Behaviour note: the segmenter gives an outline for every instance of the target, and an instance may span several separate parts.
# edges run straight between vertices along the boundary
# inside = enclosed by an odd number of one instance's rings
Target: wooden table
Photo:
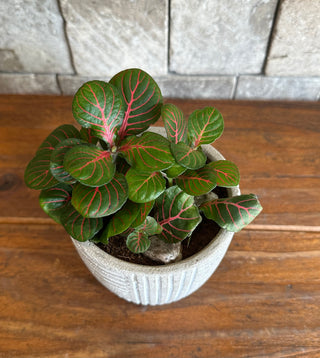
[[[195,109],[214,104],[223,114],[225,119],[225,132],[215,145],[229,159],[237,163],[242,175],[241,188],[243,193],[255,192],[260,197],[264,210],[254,223],[235,236],[229,251],[217,271],[203,287],[191,296],[177,303],[160,307],[145,307],[127,303],[102,287],[89,273],[77,255],[67,234],[42,213],[37,202],[38,192],[27,189],[23,183],[24,168],[45,136],[60,123],[74,123],[70,108],[72,99],[68,97],[38,96],[1,96],[0,101],[0,357],[66,357],[70,358],[121,357],[165,358],[170,357],[233,357],[320,357],[320,103],[213,101],[193,101],[171,100],[182,108],[187,115]]]

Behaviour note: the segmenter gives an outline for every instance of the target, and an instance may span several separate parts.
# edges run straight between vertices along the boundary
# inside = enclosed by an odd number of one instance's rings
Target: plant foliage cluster
[[[160,89],[151,76],[139,69],[129,69],[116,74],[109,82],[91,81],[84,84],[74,96],[72,108],[74,119],[82,126],[80,130],[69,124],[59,126],[46,138],[26,168],[25,181],[28,187],[41,190],[39,199],[41,207],[52,219],[61,224],[72,237],[80,241],[90,240],[107,243],[110,237],[121,234],[125,236],[128,248],[135,253],[145,252],[150,244],[150,236],[157,235],[166,242],[173,243],[181,241],[190,236],[195,228],[201,221],[201,213],[227,230],[236,232],[251,222],[262,209],[256,196],[252,194],[206,201],[199,206],[195,205],[194,197],[209,193],[217,186],[228,188],[239,184],[239,171],[235,164],[225,159],[209,163],[201,145],[211,144],[222,135],[224,124],[222,115],[215,107],[207,107],[193,112],[186,121],[181,110],[173,104],[164,104]],[[162,116],[167,137],[146,130]]]

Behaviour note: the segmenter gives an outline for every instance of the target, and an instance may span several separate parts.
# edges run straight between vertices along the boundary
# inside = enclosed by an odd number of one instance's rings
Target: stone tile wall
[[[228,99],[275,99],[320,100],[320,2],[312,0],[101,0],[11,0],[0,2],[0,20],[2,32],[0,38],[0,93],[39,94],[73,94],[84,81],[91,79],[107,80],[118,71],[131,67],[140,67],[156,77],[165,97]]]

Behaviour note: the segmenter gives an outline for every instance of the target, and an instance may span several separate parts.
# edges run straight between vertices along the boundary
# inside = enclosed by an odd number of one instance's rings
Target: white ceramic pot
[[[191,294],[204,284],[212,275],[224,257],[234,234],[221,228],[217,235],[206,247],[196,254],[182,261],[162,266],[146,266],[129,263],[114,257],[106,253],[93,243],[89,242],[82,243],[72,239],[73,242],[80,256],[88,268],[98,281],[112,292],[126,300],[137,304],[150,305],[158,305],[167,304],[181,299]],[[215,149],[209,145],[204,145],[203,150],[210,160],[222,160],[225,158]],[[239,187],[235,187],[228,189],[228,196],[240,195]],[[150,130],[164,135],[165,133],[163,128],[154,127]]]

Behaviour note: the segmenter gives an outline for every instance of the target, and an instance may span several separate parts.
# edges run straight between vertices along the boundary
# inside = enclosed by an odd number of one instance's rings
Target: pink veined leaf
[[[104,140],[112,148],[117,140],[117,135],[124,118],[124,103],[117,89],[112,84],[101,81],[89,81],[80,88],[75,95],[72,106],[74,117],[81,126],[91,129],[94,136]]]
[[[68,184],[72,184],[76,182],[76,181],[65,169],[63,164],[65,155],[70,149],[82,143],[81,139],[73,138],[68,139],[64,140],[57,145],[56,146],[51,155],[50,169],[53,176],[60,182]]]
[[[46,189],[52,187],[58,183],[58,180],[54,178],[50,170],[51,155],[57,145],[66,139],[73,138],[80,138],[80,133],[74,126],[70,125],[62,125],[55,129],[43,142],[40,146],[37,152],[35,157],[30,161],[25,171],[24,178],[26,185],[30,188],[39,190],[40,189]]]
[[[96,144],[98,142],[98,138],[97,137],[93,135],[93,130],[90,128],[81,127],[80,133],[81,139],[82,139],[88,143],[92,144]],[[103,143],[105,143],[104,141]]]
[[[155,199],[164,191],[166,186],[166,182],[164,178],[160,172],[156,172],[148,173],[136,171],[135,169],[131,168],[126,175],[126,179],[128,184],[129,190],[129,199],[136,203],[140,203],[149,202]]]
[[[165,171],[167,177],[170,178],[175,178],[184,173],[184,172],[188,169],[184,167],[176,163],[177,164],[175,164],[166,170]]]
[[[76,179],[84,185],[96,187],[109,183],[115,174],[115,166],[113,163],[113,159],[110,152],[101,150],[96,147],[85,145],[78,145],[69,150],[66,154],[64,160],[64,168],[72,177]]]
[[[145,232],[148,236],[157,235],[161,233],[162,232],[162,228],[160,224],[152,217],[151,216],[147,216],[144,221],[141,225],[135,228],[135,230],[139,231],[141,230]]]
[[[213,143],[216,139],[220,137],[223,131],[224,127],[223,117],[219,111],[213,107],[206,107],[205,109],[199,110],[194,111],[190,116],[188,120],[188,132],[190,140],[190,146],[197,148],[199,146],[205,144],[209,144]]]
[[[67,139],[74,138],[80,139],[80,134],[78,130],[72,125],[66,124],[67,125],[62,125],[58,127],[52,132],[47,137],[40,146],[36,154],[36,156],[43,153],[47,153],[51,152],[52,153],[56,146],[63,141]]]
[[[240,179],[240,175],[239,171],[237,167],[233,162],[225,160],[218,160],[220,161],[210,162],[208,165],[215,170],[217,179],[217,185],[223,187],[228,187],[237,186],[239,183]]]
[[[191,235],[192,232],[201,221],[201,217],[197,208],[194,204],[194,198],[181,190],[177,185],[169,188],[160,196],[156,199],[155,206],[155,218],[162,228],[163,229],[159,237],[165,241],[171,243],[179,242]]]
[[[149,126],[157,121],[161,114],[162,96],[161,92],[157,84],[149,74],[139,69],[127,69],[115,75],[110,81],[119,91],[125,104],[125,115],[119,133],[119,141],[130,135],[138,134],[146,130]]]
[[[129,200],[128,199],[124,206],[112,216],[106,225],[105,229],[100,237],[100,242],[107,243],[109,238],[122,233],[130,227],[132,223],[137,217],[139,215],[142,204],[135,203]]]
[[[39,190],[40,189],[46,189],[54,186],[60,182],[54,178],[50,170],[50,165],[51,151],[45,151],[38,155],[30,161],[25,171],[24,178],[26,185],[30,188]]]
[[[126,243],[129,250],[135,253],[141,253],[146,251],[149,247],[151,243],[149,236],[160,234],[162,232],[162,228],[153,217],[148,216],[140,226],[136,227],[133,231],[128,233]]]
[[[169,141],[175,143],[183,142],[187,144],[187,123],[184,118],[183,112],[176,106],[172,104],[163,105],[161,110],[161,114]]]
[[[72,198],[72,204],[83,217],[90,217],[88,218],[109,216],[122,208],[128,197],[128,188],[126,180],[123,174],[116,173],[112,180],[107,184],[97,187],[91,187],[78,183],[74,186]]]
[[[42,209],[55,221],[61,225],[61,215],[71,199],[72,186],[62,183],[60,183],[55,186],[51,188],[41,191],[39,198],[39,202]]]
[[[134,252],[135,253],[141,253],[146,251],[150,246],[151,242],[149,238],[148,237],[147,233],[141,230],[139,231],[137,230],[128,235],[127,239],[126,244],[130,251]]]
[[[218,199],[211,201],[203,203],[200,207],[206,217],[213,220],[219,224],[223,228],[229,231],[235,232],[239,231],[251,222],[261,212],[262,208],[260,203],[257,197],[253,193],[248,195],[243,195],[227,198]]]
[[[179,144],[171,143],[171,151],[176,161],[179,165],[188,169],[192,169],[195,170],[200,168],[204,166],[207,158],[200,148],[193,148],[182,142],[177,143]]]
[[[175,162],[170,149],[170,144],[168,140],[159,134],[149,132],[145,132],[140,136],[131,136],[122,141],[119,151],[126,160],[133,168],[148,172],[158,171],[169,168]]]
[[[75,239],[82,242],[89,240],[95,236],[102,228],[103,224],[103,220],[100,218],[85,218],[81,216],[69,201],[69,203],[62,213],[61,218],[62,224],[69,235],[70,235]]]
[[[141,204],[139,212],[135,220],[131,223],[131,227],[134,228],[135,228],[142,224],[145,220],[148,215],[154,206],[155,200],[152,200],[152,201]]]
[[[214,169],[207,165],[197,170],[188,170],[178,177],[176,179],[176,184],[189,195],[197,196],[205,194],[209,192],[216,187],[216,175]]]

